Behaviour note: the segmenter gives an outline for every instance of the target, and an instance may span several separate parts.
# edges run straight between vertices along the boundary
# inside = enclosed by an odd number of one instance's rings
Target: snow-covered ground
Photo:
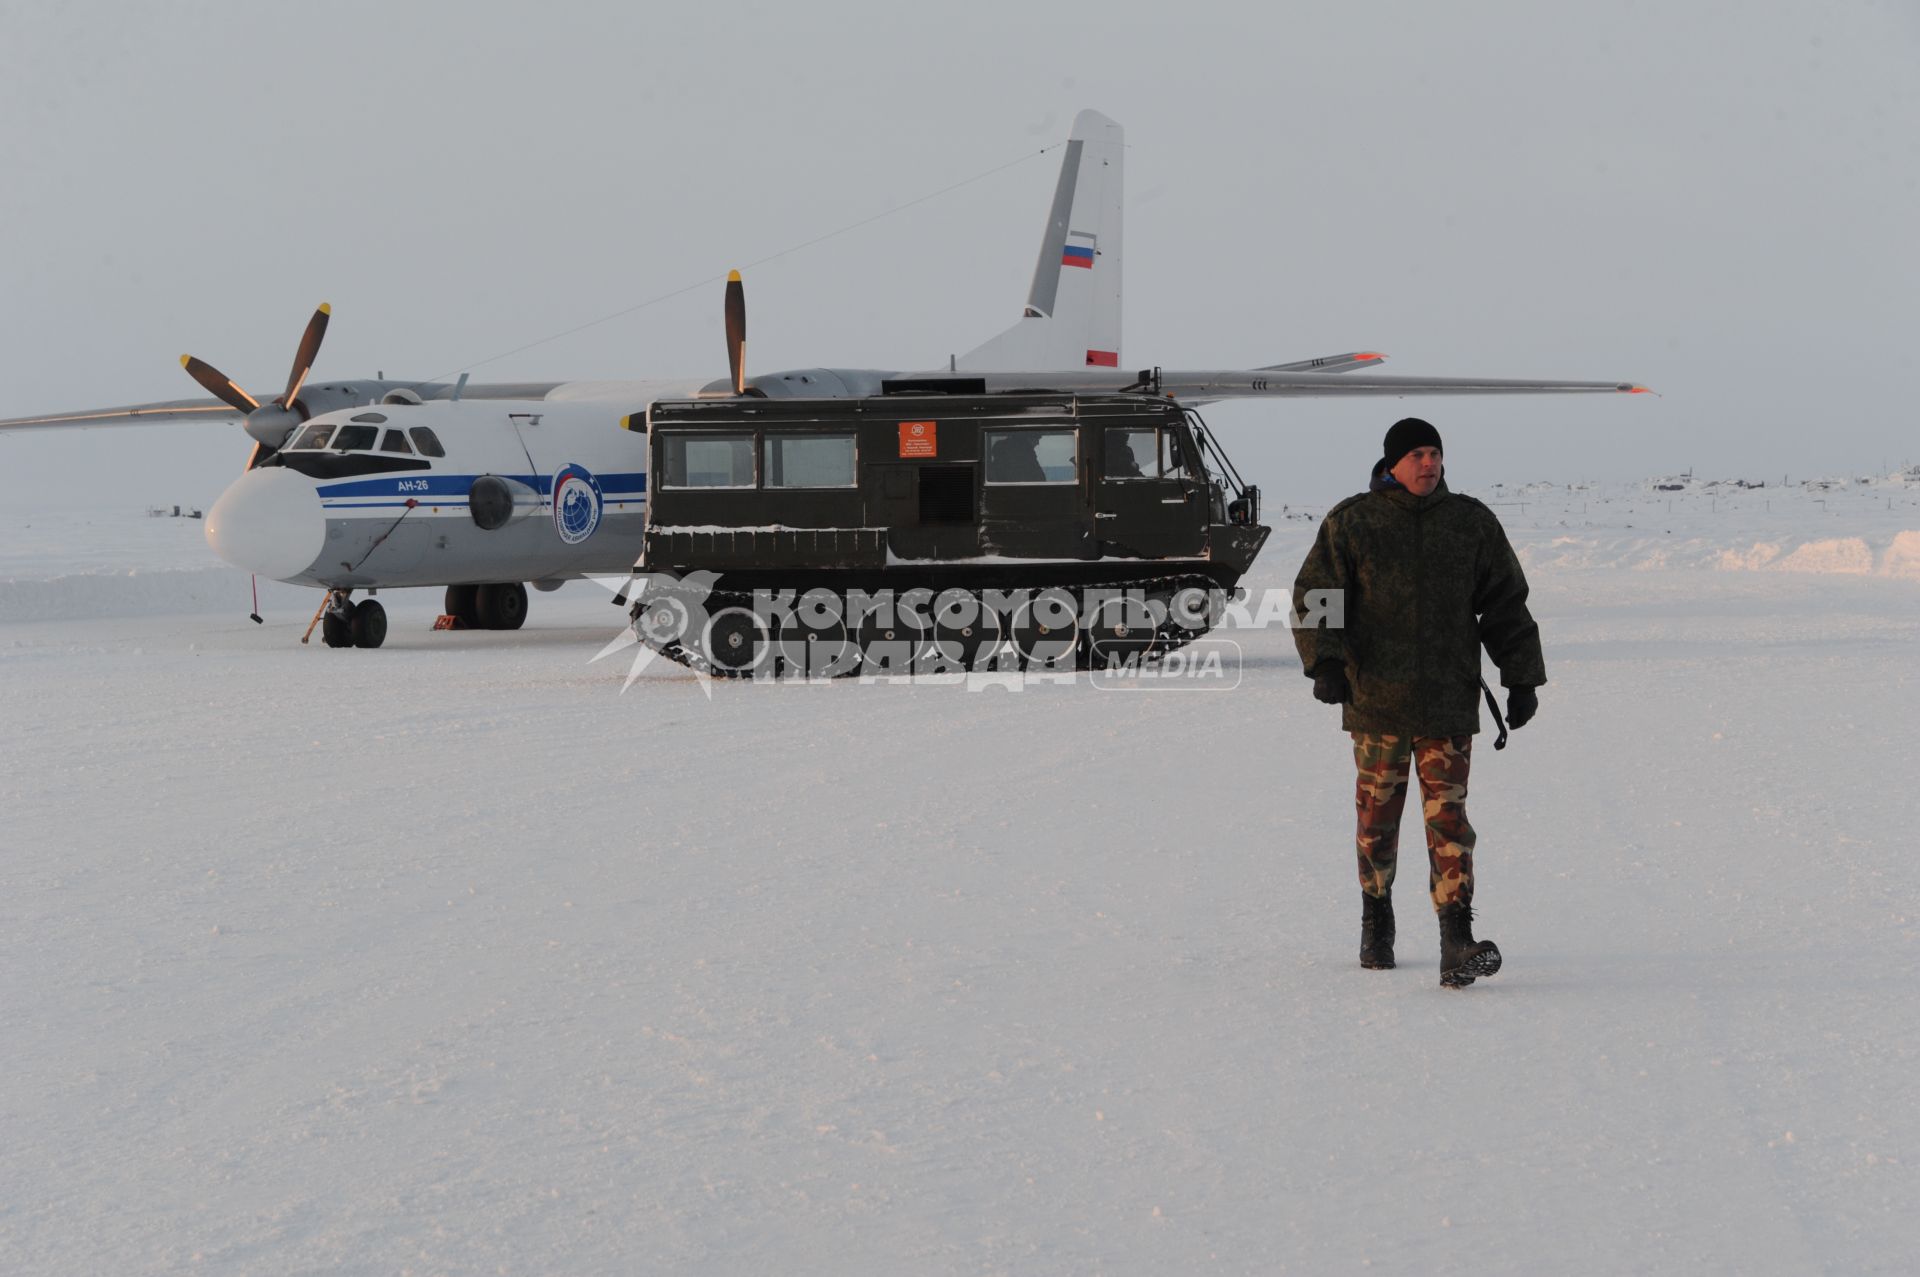
[[[656,665],[622,696],[623,661],[591,662],[620,615],[590,584],[538,596],[520,634],[429,633],[435,599],[395,593],[388,646],[375,653],[298,646],[314,595],[264,589],[265,627],[247,622],[246,577],[213,564],[192,521],[94,515],[47,530],[0,513],[0,1269],[9,1272],[1334,1272],[1909,1272],[1920,1266],[1920,911],[1915,846],[1920,670],[1920,483],[1847,483],[1828,490],[1544,486],[1490,492],[1530,568],[1551,673],[1539,719],[1474,768],[1481,926],[1508,954],[1503,973],[1464,992],[1438,989],[1419,849],[1407,840],[1398,971],[1359,970],[1347,740],[1308,692],[1284,630],[1240,633],[1246,668],[1230,693],[935,686],[717,686]],[[1255,586],[1288,581],[1314,524],[1278,513]]]

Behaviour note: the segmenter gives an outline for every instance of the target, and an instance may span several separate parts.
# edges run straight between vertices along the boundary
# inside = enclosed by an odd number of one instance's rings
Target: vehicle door
[[[1197,459],[1188,457],[1184,434],[1160,423],[1127,423],[1090,429],[1100,449],[1095,490],[1095,525],[1105,554],[1146,558],[1186,557],[1199,554],[1205,545],[1206,521],[1205,483],[1197,475]]]
[[[1008,420],[987,425],[981,431],[983,461],[981,479],[982,552],[1027,558],[1094,558],[1094,541],[1087,528],[1087,501],[1083,478],[1083,451],[1089,431],[1070,420],[1040,421],[1030,424]]]

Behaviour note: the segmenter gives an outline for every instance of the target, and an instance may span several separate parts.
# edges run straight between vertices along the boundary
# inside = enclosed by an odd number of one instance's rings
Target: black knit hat
[[[1417,448],[1430,447],[1443,450],[1441,438],[1434,426],[1421,418],[1409,417],[1398,421],[1388,430],[1383,443],[1385,467],[1389,471],[1406,455]]]

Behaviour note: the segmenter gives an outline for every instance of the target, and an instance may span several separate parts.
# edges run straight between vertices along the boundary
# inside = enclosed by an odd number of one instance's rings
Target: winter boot
[[[1363,894],[1363,913],[1360,952],[1360,963],[1364,969],[1392,969],[1395,965],[1393,946],[1395,935],[1395,921],[1390,897],[1377,897]]]
[[[1498,947],[1491,941],[1474,939],[1471,926],[1472,910],[1466,903],[1456,902],[1442,907],[1438,912],[1441,941],[1440,982],[1443,987],[1464,987],[1472,984],[1476,978],[1495,974],[1500,969],[1502,960]]]

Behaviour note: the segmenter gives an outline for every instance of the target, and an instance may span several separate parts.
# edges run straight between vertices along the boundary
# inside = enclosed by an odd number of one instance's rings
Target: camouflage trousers
[[[1410,738],[1352,732],[1358,776],[1356,790],[1358,867],[1364,894],[1385,898],[1390,892],[1397,865],[1398,836],[1411,765],[1421,788],[1430,868],[1430,890],[1436,910],[1452,902],[1470,903],[1473,889],[1472,854],[1477,839],[1465,813],[1472,736]]]

